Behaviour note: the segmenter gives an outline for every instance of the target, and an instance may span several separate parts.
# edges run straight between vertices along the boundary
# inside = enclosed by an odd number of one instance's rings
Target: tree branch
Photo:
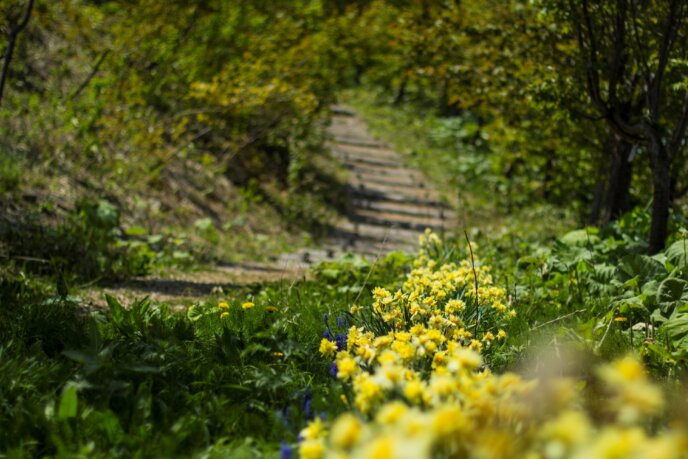
[[[655,73],[647,95],[648,99],[648,108],[650,113],[650,117],[653,123],[658,122],[660,115],[660,105],[662,80],[669,60],[671,48],[674,42],[680,23],[677,12],[679,5],[683,0],[672,0],[670,3],[666,27],[666,32],[662,40],[659,52],[659,58],[656,72]]]
[[[618,102],[618,96],[617,89],[622,79],[625,68],[625,31],[627,15],[627,4],[626,0],[617,0],[616,14],[614,16],[613,26],[614,34],[614,42],[612,64],[610,69],[609,88],[609,106],[615,106]]]
[[[688,129],[688,90],[684,97],[682,112],[678,122],[671,139],[668,145],[668,150],[670,157],[673,157],[680,147],[681,143],[685,138],[686,132],[687,127]]]
[[[15,26],[11,28],[8,34],[8,42],[4,57],[2,69],[0,75],[0,105],[1,103],[5,84],[9,70],[10,63],[12,58],[18,34],[27,26],[32,11],[34,0],[29,0],[25,13],[21,21]]]
[[[105,50],[101,55],[91,71],[87,77],[79,86],[70,96],[70,99],[75,99],[88,85],[93,78],[97,73],[108,54],[109,54],[110,50]]]

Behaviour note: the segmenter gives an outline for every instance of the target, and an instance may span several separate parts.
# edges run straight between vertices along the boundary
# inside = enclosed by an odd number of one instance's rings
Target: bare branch
[[[627,4],[626,0],[617,0],[617,4],[616,13],[613,21],[614,39],[614,45],[612,63],[610,70],[609,85],[609,104],[614,107],[618,101],[618,97],[617,90],[620,83],[622,81],[625,68],[625,47],[626,49],[625,31],[627,16]]]
[[[688,90],[684,97],[683,106],[679,120],[667,148],[671,158],[674,156],[680,147],[682,141],[684,140],[688,126]]]
[[[105,50],[101,55],[94,66],[92,70],[87,77],[79,86],[70,96],[70,99],[74,99],[79,96],[79,95],[88,85],[93,78],[97,73],[108,54],[109,54],[110,50]]]
[[[0,105],[1,103],[5,84],[9,71],[9,67],[13,54],[16,43],[17,36],[27,25],[33,8],[34,0],[29,0],[25,13],[22,19],[18,24],[11,28],[8,34],[8,42],[4,57],[2,69],[0,75]]]
[[[672,0],[670,3],[666,27],[666,32],[663,37],[659,52],[659,58],[657,68],[648,91],[648,107],[652,121],[656,123],[659,119],[660,115],[660,110],[661,88],[663,77],[669,60],[671,49],[676,37],[681,22],[678,13],[679,5],[685,0]]]

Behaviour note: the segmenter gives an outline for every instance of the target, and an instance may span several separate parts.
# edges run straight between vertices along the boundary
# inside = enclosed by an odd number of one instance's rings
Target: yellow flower
[[[299,457],[302,459],[320,459],[323,457],[325,449],[322,440],[304,440],[299,446]]]
[[[243,310],[248,310],[254,307],[256,305],[252,302],[244,302],[241,306]]]
[[[276,313],[278,310],[278,308],[274,306],[271,305],[266,307],[266,311],[269,313]]]
[[[630,356],[626,356],[625,358],[619,359],[608,365],[601,367],[598,372],[601,377],[611,386],[637,381],[645,381],[646,377],[645,370],[642,364],[636,359]]]
[[[224,302],[220,302],[218,305],[218,308],[221,309],[228,309],[229,307],[228,303]]]
[[[332,428],[331,436],[330,437],[333,445],[338,448],[345,449],[349,449],[357,443],[361,436],[363,429],[363,424],[357,417],[350,413],[346,413],[338,418]]]
[[[565,411],[553,421],[546,425],[542,433],[543,437],[550,441],[549,449],[562,446],[569,448],[577,444],[584,444],[587,440],[591,432],[591,427],[587,418],[583,413],[576,411]]]
[[[466,427],[467,421],[459,406],[451,405],[446,405],[441,408],[434,414],[434,418],[432,421],[432,430],[435,435],[442,437],[447,437],[454,436]]]
[[[378,423],[384,425],[388,425],[393,424],[400,420],[409,410],[408,406],[402,402],[397,401],[386,404],[382,407],[375,418]]]
[[[336,343],[325,338],[323,338],[320,343],[319,352],[324,356],[335,356],[337,349]]]
[[[300,433],[304,440],[313,440],[321,438],[325,436],[326,432],[326,427],[321,418],[316,418],[308,424],[306,428],[302,429]]]
[[[220,319],[224,319],[229,316],[229,313],[227,312],[222,312],[220,315]]]
[[[337,376],[338,378],[346,380],[350,379],[355,373],[358,367],[354,359],[349,356],[348,356],[338,359],[336,363],[338,371]]]
[[[423,398],[424,388],[422,383],[419,379],[415,379],[408,382],[405,387],[403,391],[404,397],[410,402],[414,404],[420,404]]]
[[[275,357],[282,357],[285,355],[281,352],[274,352],[271,354]]]
[[[382,436],[375,439],[369,446],[366,450],[366,453],[363,457],[370,459],[392,459],[394,456],[394,438],[387,436]]]
[[[469,345],[469,348],[473,350],[478,351],[482,350],[482,343],[479,341],[475,339],[472,339]]]

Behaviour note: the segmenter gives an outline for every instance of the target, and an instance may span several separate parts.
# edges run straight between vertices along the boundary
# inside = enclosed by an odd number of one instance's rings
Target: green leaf
[[[211,219],[209,218],[200,218],[202,219],[198,219],[194,222],[194,226],[199,230],[202,231],[206,231],[213,227],[213,223]]]
[[[626,282],[635,277],[639,277],[640,285],[644,283],[666,273],[665,267],[658,261],[650,257],[642,255],[626,255],[621,261],[617,271],[617,276],[621,282]]]
[[[73,385],[69,384],[64,390],[60,401],[57,415],[58,419],[67,419],[76,417],[78,408],[78,401],[77,388]]]
[[[670,246],[666,249],[665,253],[668,260],[670,262],[677,267],[684,267],[688,265],[688,240],[684,239],[675,242]]]
[[[118,300],[110,295],[105,294],[105,297],[112,317],[115,322],[120,322],[125,313],[124,307],[120,304]]]
[[[190,253],[183,251],[173,251],[172,255],[175,260],[186,260],[191,258],[191,257]]]
[[[598,231],[597,228],[587,228],[569,232],[559,239],[560,241],[567,245],[572,246],[585,246],[589,244],[595,244],[599,242],[600,238],[596,235]]]
[[[662,281],[657,291],[657,301],[660,303],[665,303],[688,302],[688,282],[682,279],[674,278],[668,278]]]
[[[164,238],[163,235],[155,234],[157,235],[152,235],[148,236],[148,243],[154,245],[160,243],[163,239]]]
[[[119,223],[120,213],[118,208],[105,200],[100,200],[95,207],[93,216],[96,224],[101,227],[106,228],[115,228]]]
[[[187,318],[192,322],[198,321],[200,319],[204,316],[212,312],[199,304],[191,305],[187,310]],[[216,312],[219,314],[219,310]]]
[[[324,278],[333,280],[340,276],[340,270],[334,269],[322,269],[321,274]]]
[[[140,237],[146,235],[147,233],[146,229],[142,227],[138,226],[133,226],[131,227],[130,227],[125,230],[125,234],[132,237]]]
[[[672,341],[676,341],[685,337],[688,333],[688,314],[680,314],[675,317],[669,320],[663,324],[663,327]]]

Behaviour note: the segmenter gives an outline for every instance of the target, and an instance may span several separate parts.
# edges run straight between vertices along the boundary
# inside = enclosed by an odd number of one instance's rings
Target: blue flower
[[[338,368],[336,364],[336,363],[332,362],[329,373],[333,378],[337,378]]]
[[[342,316],[338,316],[337,319],[337,327],[340,329],[346,329],[348,325],[347,320],[347,318]]]
[[[329,321],[329,317],[328,313],[324,313],[323,316],[323,322],[327,325]]]
[[[347,334],[340,334],[338,333],[335,338],[335,340],[337,345],[337,349],[338,351],[342,351],[347,349]]]
[[[330,341],[334,341],[335,339],[329,329],[326,329],[323,333],[322,337]]]
[[[291,459],[293,454],[293,448],[287,442],[283,440],[281,443],[280,448],[280,454],[279,458],[282,459]]]
[[[309,389],[304,398],[303,406],[303,410],[305,418],[307,419],[311,419],[312,417],[312,394]]]

